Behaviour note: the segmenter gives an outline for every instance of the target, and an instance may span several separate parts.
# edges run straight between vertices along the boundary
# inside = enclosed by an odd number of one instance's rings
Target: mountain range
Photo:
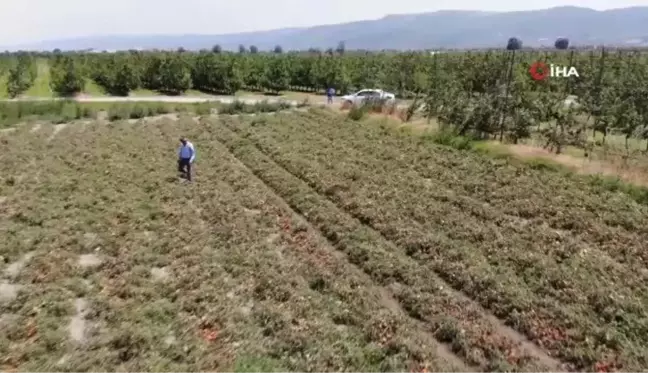
[[[400,15],[389,15],[380,19],[302,28],[291,28],[263,31],[217,35],[192,34],[182,35],[112,35],[43,41],[28,45],[0,48],[0,50],[52,50],[57,48],[63,50],[75,50],[176,49],[180,47],[189,50],[207,49],[218,44],[225,50],[238,50],[239,45],[255,45],[260,50],[271,50],[278,44],[285,50],[305,50],[311,48],[335,48],[342,40],[348,49],[361,49],[370,50],[393,49],[397,50],[454,48],[458,49],[504,47],[509,37],[516,37],[522,40],[525,47],[553,46],[554,40],[559,37],[568,37],[572,45],[609,45],[634,47],[648,46],[648,7],[633,7],[601,11],[580,7],[567,6],[541,10],[506,12],[464,11],[445,10],[427,13]]]

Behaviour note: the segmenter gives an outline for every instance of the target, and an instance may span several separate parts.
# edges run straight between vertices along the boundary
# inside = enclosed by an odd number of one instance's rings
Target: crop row
[[[533,236],[535,240],[545,238],[547,246],[562,238],[559,232],[569,232],[571,237],[603,251],[619,262],[634,269],[639,275],[642,282],[646,280],[641,273],[648,265],[647,247],[648,230],[642,222],[648,209],[619,193],[610,193],[590,184],[588,179],[578,176],[552,173],[512,164],[507,159],[494,159],[452,149],[432,146],[427,136],[413,136],[407,131],[401,132],[395,131],[385,122],[378,120],[369,125],[358,126],[355,122],[339,120],[339,116],[321,110],[313,114],[300,114],[305,120],[298,125],[302,128],[308,128],[333,142],[345,141],[357,150],[356,155],[387,162],[414,172],[424,179],[432,180],[438,187],[429,191],[427,198],[440,202],[448,202],[460,210],[466,211],[478,218],[504,224],[520,223],[523,230],[528,230],[530,225],[540,229],[552,229],[554,234],[541,233]]]
[[[414,261],[401,250],[385,239],[380,233],[340,210],[335,204],[316,192],[303,182],[275,163],[246,140],[237,136],[225,127],[213,122],[217,129],[215,133],[219,141],[225,143],[235,155],[265,182],[277,191],[292,207],[303,215],[355,264],[372,277],[378,284],[390,288],[403,307],[412,317],[426,321],[439,340],[450,343],[453,349],[470,363],[487,370],[510,368],[515,369],[560,369],[559,364],[545,354],[531,347],[513,333],[503,332],[507,329],[493,318],[489,318],[479,306],[449,288],[445,282],[436,277],[432,266],[428,263]],[[225,120],[228,126],[237,127],[240,123]]]
[[[293,369],[341,370],[349,368],[391,370],[447,369],[460,370],[465,369],[463,363],[438,353],[437,343],[426,330],[422,330],[417,323],[389,305],[391,301],[369,278],[332,250],[329,243],[298,216],[260,180],[259,180],[224,147],[214,140],[216,129],[208,124],[200,127],[202,132],[196,139],[204,138],[205,144],[203,151],[215,159],[217,164],[205,175],[199,174],[201,179],[212,180],[212,175],[230,184],[229,188],[244,207],[243,212],[227,211],[232,215],[240,214],[256,216],[257,225],[263,223],[279,229],[279,235],[269,231],[267,235],[257,235],[257,239],[267,243],[266,252],[260,255],[267,257],[267,265],[273,266],[277,263],[286,263],[272,271],[281,274],[281,279],[275,279],[270,283],[264,283],[264,293],[279,299],[291,308],[294,302],[302,302],[306,299],[317,298],[313,293],[329,301],[320,305],[313,302],[309,310],[298,315],[300,324],[312,324],[306,329],[312,335],[314,328],[324,333],[327,328],[334,330],[344,330],[345,335],[339,335],[337,340],[310,335],[311,340],[317,340],[311,351],[305,349],[298,354],[313,355],[314,361],[307,366],[287,363]],[[290,289],[286,286],[277,286],[282,282],[305,281],[310,291]],[[232,227],[232,236],[243,236],[253,233]],[[295,360],[294,351],[286,351],[285,361]],[[204,211],[205,218],[214,221],[208,211]],[[336,326],[325,325],[328,317]],[[358,353],[357,360],[351,360],[352,354]],[[297,267],[301,273],[294,273]],[[302,337],[295,342],[301,343]]]
[[[485,215],[476,217],[460,206],[434,199],[436,187],[434,179],[428,179],[397,166],[393,160],[378,160],[358,152],[353,135],[343,133],[333,142],[316,133],[324,125],[310,126],[294,119],[275,124],[254,123],[251,127],[236,127],[287,169],[307,182],[320,193],[393,241],[419,262],[428,264],[448,282],[465,292],[540,344],[579,367],[593,368],[594,364],[603,362],[631,366],[645,366],[640,351],[646,343],[642,331],[646,325],[644,305],[646,291],[644,283],[623,276],[623,267],[598,258],[585,255],[578,241],[543,228],[530,226],[526,228],[498,226]],[[455,175],[457,184],[462,180]]]
[[[384,297],[366,277],[360,275],[347,263],[332,253],[326,242],[314,232],[262,184],[222,146],[215,141],[211,126],[184,127],[190,137],[203,145],[200,152],[211,159],[199,164],[197,174],[201,195],[195,203],[207,225],[222,225],[221,220],[209,207],[214,194],[232,193],[218,198],[223,199],[231,198],[242,205],[239,209],[224,208],[223,212],[231,218],[235,216],[251,216],[247,223],[234,220],[230,227],[220,228],[243,252],[248,243],[261,248],[257,254],[245,253],[246,260],[255,262],[257,273],[248,275],[255,282],[253,298],[281,303],[272,316],[279,322],[265,326],[264,335],[269,328],[281,340],[272,350],[282,352],[281,359],[292,370],[314,370],[371,369],[390,370],[419,369],[425,365],[430,369],[460,369],[436,354],[433,341],[418,330],[416,324],[399,314],[386,310]],[[229,185],[214,189],[211,180],[221,180]],[[232,274],[235,260],[229,260],[225,269]]]

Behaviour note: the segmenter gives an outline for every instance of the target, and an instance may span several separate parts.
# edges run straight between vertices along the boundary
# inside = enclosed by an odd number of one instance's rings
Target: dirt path
[[[507,149],[514,155],[520,158],[524,159],[543,158],[560,164],[578,173],[592,175],[601,175],[613,177],[618,177],[627,182],[637,185],[648,186],[648,177],[642,170],[632,166],[626,167],[608,161],[590,160],[586,158],[579,158],[566,154],[558,154],[552,153],[545,149],[528,145],[516,144],[518,145],[506,145]]]
[[[296,106],[307,98],[310,105],[325,105],[332,108],[340,109],[343,103],[338,97],[333,104],[328,105],[325,97],[313,96],[305,96],[300,100],[298,95],[288,94],[286,96],[272,97],[268,97],[260,95],[240,96],[140,96],[118,97],[111,96],[97,97],[80,96],[73,98],[74,101],[81,102],[94,102],[98,103],[105,102],[156,102],[179,103],[193,103],[216,102],[227,104],[237,101],[249,104],[254,104],[266,101],[270,103],[282,102],[286,102],[293,106]],[[56,100],[65,100],[65,98],[31,97],[24,97],[13,99],[1,99],[0,102],[36,102]],[[398,109],[404,109],[408,107],[408,102],[404,101],[397,105]]]
[[[54,129],[47,141],[50,142],[56,137],[56,135],[68,125],[67,123],[61,123],[63,124],[58,124],[54,126]]]

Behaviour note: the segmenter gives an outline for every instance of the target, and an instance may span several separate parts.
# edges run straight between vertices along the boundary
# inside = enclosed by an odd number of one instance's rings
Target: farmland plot
[[[647,297],[645,251],[647,209],[625,196],[603,192],[577,178],[512,165],[430,145],[407,134],[396,134],[387,127],[360,125],[320,113],[310,113],[297,118],[282,117],[229,124],[230,132],[220,131],[233,149],[249,159],[246,164],[261,173],[267,173],[251,155],[257,148],[257,155],[290,174],[283,183],[302,181],[318,198],[322,198],[395,245],[392,252],[408,258],[428,274],[425,279],[411,280],[406,288],[412,292],[414,281],[443,281],[459,293],[454,299],[469,298],[484,308],[485,318],[494,315],[519,332],[518,341],[524,334],[541,350],[525,349],[542,363],[552,363],[541,351],[575,369],[646,369]],[[467,314],[468,307],[453,308],[459,312],[434,311],[433,299],[427,304],[418,295],[419,305],[412,313],[439,328],[446,322],[440,318],[450,316],[464,333],[464,343],[455,350],[470,361],[479,362],[473,351],[487,345],[468,323],[479,319]],[[498,351],[509,354],[507,361],[523,365],[526,359],[511,359],[509,347]],[[391,280],[401,282],[405,276],[396,269]],[[359,262],[372,263],[371,254],[364,253]],[[287,196],[294,192],[285,187],[281,194]],[[305,202],[295,199],[296,208]]]
[[[165,120],[155,122],[67,125],[49,142],[55,127],[43,126],[34,133],[26,125],[0,139],[5,147],[13,150],[11,157],[3,156],[0,213],[2,269],[2,296],[0,324],[0,352],[2,369],[41,370],[304,370],[468,370],[473,369],[435,339],[433,334],[403,312],[387,292],[335,251],[325,239],[213,139],[211,131],[189,119]],[[196,143],[200,152],[195,185],[183,185],[175,179],[175,145],[180,135],[186,135]]]
[[[2,270],[0,314],[0,364],[3,369],[40,370],[375,370],[460,371],[639,370],[648,368],[648,276],[646,248],[648,209],[627,197],[603,192],[578,179],[438,147],[421,138],[377,123],[348,122],[336,114],[317,111],[269,116],[162,119],[153,122],[44,126],[33,132],[27,125],[0,136],[0,142],[13,152],[0,161],[0,215]],[[175,145],[183,134],[199,147],[194,184],[180,184],[175,177]]]

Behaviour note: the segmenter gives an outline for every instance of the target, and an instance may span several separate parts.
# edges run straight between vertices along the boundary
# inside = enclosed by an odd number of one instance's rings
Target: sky
[[[48,40],[103,35],[126,34],[217,34],[274,29],[288,27],[301,27],[380,18],[388,14],[418,13],[440,10],[476,10],[499,11],[527,10],[569,5],[593,8],[599,10],[632,6],[648,6],[648,0],[602,0],[578,1],[542,0],[364,0],[157,0],[0,0],[0,45],[7,46]]]

